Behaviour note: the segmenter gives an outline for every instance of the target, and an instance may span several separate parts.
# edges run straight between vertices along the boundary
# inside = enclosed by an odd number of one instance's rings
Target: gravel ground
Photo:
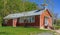
[[[45,32],[44,33],[32,34],[30,35],[53,35],[53,33]]]
[[[60,30],[54,30],[56,33],[47,32],[35,34],[30,34],[33,35],[60,35]]]
[[[53,35],[53,33],[39,33],[41,34],[36,34],[39,35]]]

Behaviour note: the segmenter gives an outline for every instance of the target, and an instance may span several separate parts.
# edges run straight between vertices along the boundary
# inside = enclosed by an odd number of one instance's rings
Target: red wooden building
[[[42,29],[43,28],[52,28],[52,18],[51,11],[50,13],[48,9],[44,9],[46,10],[36,10],[27,12],[17,13],[14,14],[10,14],[5,17],[4,18],[4,25],[7,26],[14,26],[12,27],[21,26],[29,26],[34,27],[38,27]]]

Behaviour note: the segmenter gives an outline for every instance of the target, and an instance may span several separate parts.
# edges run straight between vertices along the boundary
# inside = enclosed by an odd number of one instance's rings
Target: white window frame
[[[19,18],[19,23],[24,23],[24,18]]]
[[[29,21],[26,23],[34,23],[35,21],[35,16],[27,16],[29,17],[26,17],[22,18],[24,17],[19,18],[19,23],[24,23],[24,18],[27,18],[25,19]]]
[[[31,23],[34,23],[35,21],[35,16],[32,16],[31,19]]]

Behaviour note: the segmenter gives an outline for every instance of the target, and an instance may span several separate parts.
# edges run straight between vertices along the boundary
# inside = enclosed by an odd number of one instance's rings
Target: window
[[[24,20],[28,20],[27,21],[27,23],[31,23],[35,22],[35,16],[31,16],[27,17],[21,18],[19,20],[20,23],[24,23]],[[25,18],[26,19],[24,19],[24,18]]]
[[[29,18],[27,19],[29,24],[31,21],[30,17],[27,17]]]
[[[28,17],[28,23],[32,23],[35,22],[35,16],[32,16]]]
[[[35,22],[35,17],[33,15],[31,18],[31,23],[34,22]]]
[[[7,24],[8,20],[5,20],[4,24]]]
[[[24,23],[24,19],[22,18],[20,18],[19,21],[19,23]]]

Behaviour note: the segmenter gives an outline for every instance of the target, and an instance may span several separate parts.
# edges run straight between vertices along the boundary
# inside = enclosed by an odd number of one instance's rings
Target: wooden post
[[[13,27],[16,27],[17,19],[13,19]]]

